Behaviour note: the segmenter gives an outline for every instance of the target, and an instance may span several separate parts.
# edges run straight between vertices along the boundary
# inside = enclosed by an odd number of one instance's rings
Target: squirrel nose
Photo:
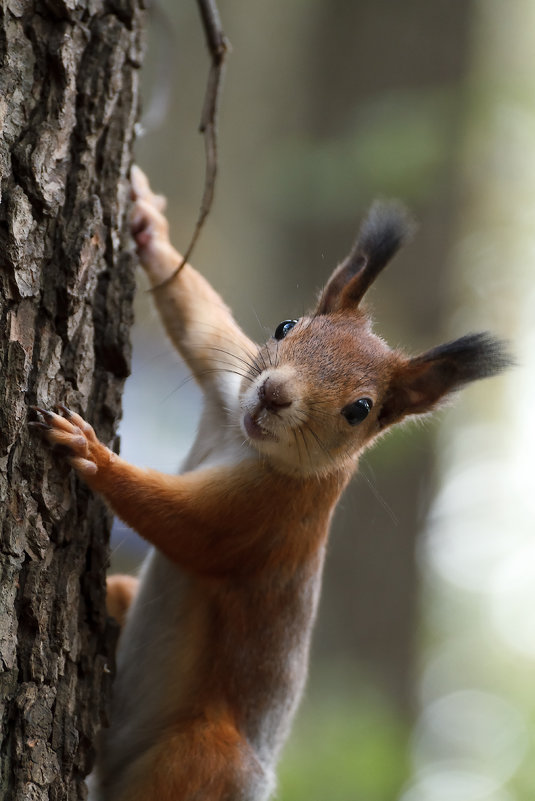
[[[289,393],[286,382],[278,380],[272,377],[268,377],[260,387],[258,391],[259,398],[262,406],[271,412],[275,412],[288,407],[292,404],[292,399]]]

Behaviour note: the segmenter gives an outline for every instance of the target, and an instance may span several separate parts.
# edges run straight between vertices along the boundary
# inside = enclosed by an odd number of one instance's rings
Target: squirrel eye
[[[367,398],[361,398],[356,401],[345,406],[341,412],[350,425],[354,426],[363,421],[369,413],[373,404],[371,399]]]
[[[280,340],[284,338],[288,333],[296,324],[299,320],[285,320],[278,325],[275,331],[274,336],[275,340]]]

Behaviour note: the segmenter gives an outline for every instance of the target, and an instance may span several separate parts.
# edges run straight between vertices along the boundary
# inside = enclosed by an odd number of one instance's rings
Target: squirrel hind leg
[[[274,778],[271,771],[264,769],[252,748],[231,723],[222,721],[214,722],[200,719],[178,732],[171,732],[147,753],[131,765],[121,786],[110,784],[106,789],[112,792],[103,796],[105,800],[113,797],[114,801],[177,801],[181,799],[200,799],[210,801],[269,801],[275,788]]]
[[[134,597],[137,591],[139,583],[139,579],[132,576],[118,574],[107,577],[107,586],[106,605],[108,613],[122,628],[125,622],[127,612]]]

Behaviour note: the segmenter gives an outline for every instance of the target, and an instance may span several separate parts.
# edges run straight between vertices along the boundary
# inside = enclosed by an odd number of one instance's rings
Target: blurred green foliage
[[[347,669],[336,669],[331,665],[316,670],[317,677],[312,682],[280,766],[278,798],[282,801],[311,801],[315,800],[344,801],[390,801],[397,796],[408,775],[408,761],[406,755],[407,727],[387,702],[385,696],[360,676],[351,676]]]
[[[331,139],[295,134],[282,138],[260,163],[258,184],[261,188],[273,214],[288,222],[320,223],[354,221],[356,206],[368,204],[370,196],[401,196],[407,201],[416,202],[428,196],[446,168],[448,150],[447,145],[454,102],[453,90],[443,88],[432,92],[420,90],[386,94],[362,104],[342,135]]]

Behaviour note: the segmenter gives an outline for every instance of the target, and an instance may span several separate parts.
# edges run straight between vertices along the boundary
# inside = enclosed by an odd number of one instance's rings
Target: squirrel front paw
[[[131,232],[136,244],[140,262],[147,272],[152,283],[156,285],[164,281],[172,275],[182,260],[180,255],[172,246],[169,241],[169,228],[168,221],[163,213],[166,203],[164,196],[154,194],[151,189],[147,178],[140,168],[133,166],[131,170],[131,193],[133,204],[131,212],[130,223]]]
[[[57,407],[61,414],[56,413],[40,407],[31,407],[37,414],[39,419],[28,424],[33,427],[37,428],[42,432],[50,444],[66,449],[68,462],[84,479],[88,481],[110,462],[113,455],[109,449],[99,441],[92,427],[79,415],[71,411],[60,403]]]
[[[166,200],[164,196],[154,194],[151,189],[147,177],[139,167],[133,165],[130,172],[131,184],[131,195],[133,202],[131,214],[131,231],[139,250],[144,249],[154,237],[168,239],[168,222],[163,212],[166,206]]]

